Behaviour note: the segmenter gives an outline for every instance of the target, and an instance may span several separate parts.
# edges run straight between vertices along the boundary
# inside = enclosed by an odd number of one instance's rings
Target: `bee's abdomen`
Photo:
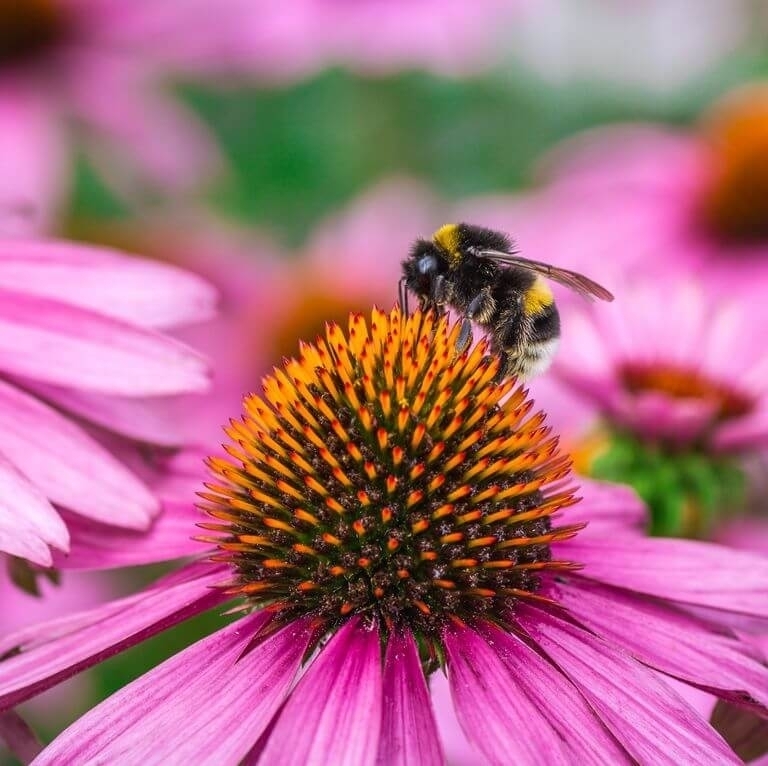
[[[513,374],[525,379],[531,378],[545,371],[553,361],[558,346],[560,335],[560,327],[559,312],[553,303],[542,308],[540,312],[534,317],[529,327],[529,334],[526,342],[518,353],[506,355],[507,374]]]
[[[530,343],[545,342],[559,338],[560,334],[560,319],[558,310],[554,302],[544,307],[533,317],[531,324],[530,339]]]

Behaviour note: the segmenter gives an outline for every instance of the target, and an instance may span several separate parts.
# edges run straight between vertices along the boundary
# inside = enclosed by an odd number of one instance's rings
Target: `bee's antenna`
[[[406,284],[406,278],[402,277],[398,282],[399,300],[399,307],[405,316],[410,316],[408,301],[408,290]]]

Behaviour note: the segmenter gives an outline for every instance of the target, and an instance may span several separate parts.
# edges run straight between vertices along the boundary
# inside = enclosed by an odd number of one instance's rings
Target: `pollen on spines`
[[[535,597],[541,571],[573,568],[570,562],[552,560],[550,544],[576,534],[579,525],[553,526],[552,516],[575,500],[562,485],[569,473],[569,459],[558,451],[557,442],[523,390],[510,380],[496,383],[497,362],[481,343],[457,358],[454,349],[459,328],[431,314],[374,311],[368,323],[361,315],[351,315],[347,331],[329,324],[324,338],[301,346],[299,359],[288,361],[264,381],[264,395],[247,397],[243,418],[228,425],[227,458],[210,458],[209,465],[217,478],[202,495],[201,507],[214,521],[200,525],[215,534],[205,538],[219,547],[216,559],[230,562],[235,570],[230,590],[289,617],[310,614],[332,627],[353,614],[365,616],[383,628],[401,625],[434,640],[447,618],[467,619],[479,614],[508,609],[517,598]]]

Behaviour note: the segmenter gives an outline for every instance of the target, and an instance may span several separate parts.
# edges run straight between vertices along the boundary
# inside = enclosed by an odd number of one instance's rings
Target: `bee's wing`
[[[587,277],[576,272],[560,268],[541,262],[530,260],[514,254],[491,250],[482,250],[479,255],[488,259],[529,270],[545,276],[570,288],[588,298],[598,298],[609,302],[614,300],[613,294],[603,287]]]

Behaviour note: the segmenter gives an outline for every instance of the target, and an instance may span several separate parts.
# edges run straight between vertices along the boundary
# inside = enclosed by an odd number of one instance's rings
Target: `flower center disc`
[[[0,64],[11,64],[34,58],[53,46],[64,35],[65,21],[62,9],[55,0],[0,0]]]
[[[744,416],[752,411],[754,405],[751,398],[725,385],[718,383],[695,371],[670,365],[626,362],[621,368],[620,375],[624,387],[633,394],[648,392],[662,393],[676,399],[695,399],[712,404],[717,419],[722,420]]]
[[[701,212],[707,226],[718,236],[728,241],[747,242],[768,237],[768,86],[750,86],[733,94],[713,109],[704,127],[704,139],[711,149],[710,172],[701,201]]]
[[[310,614],[330,628],[357,614],[380,626],[406,625],[418,636],[434,640],[450,615],[468,620],[482,613],[504,614],[518,598],[535,597],[541,571],[572,568],[569,562],[552,560],[550,543],[573,536],[581,526],[555,527],[551,515],[575,502],[570,489],[548,486],[569,475],[569,457],[561,455],[540,414],[529,415],[532,404],[512,381],[495,382],[499,364],[481,344],[456,359],[454,350],[459,328],[419,312],[405,319],[397,309],[390,314],[374,311],[369,328],[361,315],[352,315],[347,336],[337,325],[328,325],[325,341],[301,347],[301,355],[264,381],[265,398],[246,398],[244,418],[226,430],[234,443],[225,448],[234,460],[211,459],[210,465],[221,481],[208,485],[201,507],[218,521],[202,525],[222,536],[202,538],[219,544],[217,559],[231,562],[236,576],[231,591],[279,611],[287,619]]]

